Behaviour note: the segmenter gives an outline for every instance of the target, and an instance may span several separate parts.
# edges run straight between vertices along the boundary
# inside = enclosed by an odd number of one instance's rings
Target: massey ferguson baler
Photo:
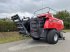
[[[15,15],[11,17],[12,19],[15,23],[18,29],[19,33],[25,34],[31,36],[33,40],[37,40],[44,39],[49,43],[52,44],[56,44],[57,43],[59,39],[64,39],[62,32],[61,32],[64,27],[63,20],[58,19],[53,16],[50,12],[46,12],[48,13],[39,14],[35,17],[29,18],[28,17],[26,21],[25,18],[22,19],[22,21],[18,15]],[[40,8],[40,10],[41,10],[41,9]]]

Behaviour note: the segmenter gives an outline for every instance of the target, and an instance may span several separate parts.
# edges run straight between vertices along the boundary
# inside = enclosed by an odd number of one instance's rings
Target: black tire
[[[40,38],[38,38],[32,37],[33,40],[40,40]]]
[[[50,30],[47,36],[47,42],[50,44],[56,44],[58,41],[59,36],[58,35],[57,31],[53,29],[54,30]]]

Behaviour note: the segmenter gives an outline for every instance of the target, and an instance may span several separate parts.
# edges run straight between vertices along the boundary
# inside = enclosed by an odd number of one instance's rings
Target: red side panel
[[[53,15],[50,13],[48,13],[44,14],[38,15],[38,17],[46,16],[44,17],[47,18],[44,25],[44,29],[52,29],[53,28],[58,30],[62,30],[64,28],[63,21],[59,19],[53,17]]]
[[[48,28],[49,29],[54,28],[58,30],[62,30],[64,28],[63,21],[55,18],[51,18],[53,19],[46,20],[44,25],[44,29]]]

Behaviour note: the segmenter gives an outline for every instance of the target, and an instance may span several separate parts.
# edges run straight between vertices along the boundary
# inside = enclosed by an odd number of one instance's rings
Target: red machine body
[[[38,15],[38,17],[44,17],[48,19],[45,20],[44,27],[42,28],[47,29],[55,29],[59,31],[60,31],[64,28],[63,21],[63,20],[58,19],[54,17],[53,16],[52,14],[48,12],[48,13]]]
[[[63,35],[61,30],[64,28],[63,20],[53,17],[53,15],[52,14],[48,12],[49,13],[45,13],[37,15],[36,18],[32,18],[26,21],[24,20],[20,20],[20,19],[18,15],[12,16],[12,19],[16,24],[19,31],[19,33],[25,34],[32,37],[33,40],[40,40],[42,38],[48,42],[48,43],[52,44],[56,44],[57,43],[59,39],[61,39],[65,40],[65,37]],[[17,21],[14,21],[18,19],[20,21],[15,22]],[[41,9],[40,8],[40,10],[41,10]]]

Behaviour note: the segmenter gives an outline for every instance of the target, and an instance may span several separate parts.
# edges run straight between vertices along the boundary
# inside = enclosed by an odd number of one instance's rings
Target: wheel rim
[[[59,35],[55,34],[54,39],[54,41],[57,41],[58,40],[58,36]]]

